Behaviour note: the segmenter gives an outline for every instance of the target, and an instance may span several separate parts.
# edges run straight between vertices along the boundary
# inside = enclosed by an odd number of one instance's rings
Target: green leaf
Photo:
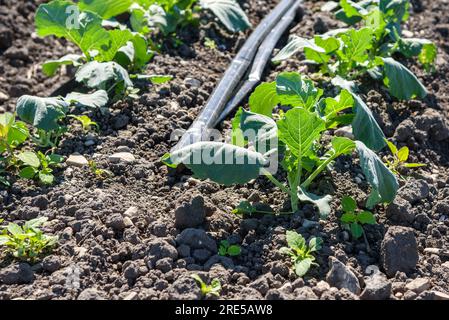
[[[388,147],[393,155],[397,155],[398,151],[397,147],[391,142],[386,139],[385,140],[386,142]]]
[[[277,137],[278,131],[277,126],[274,120],[270,117],[255,113],[244,110],[242,110],[241,114],[240,124],[240,128],[242,131],[244,139],[250,143],[254,146],[256,151],[264,155],[272,152],[276,149],[278,145],[278,141]]]
[[[351,197],[347,196],[344,196],[341,202],[343,211],[348,213],[350,212],[354,212],[357,208],[357,204],[355,200]]]
[[[350,227],[351,233],[354,239],[356,239],[360,238],[363,234],[363,229],[361,225],[355,222],[350,225]]]
[[[109,99],[106,90],[99,90],[89,94],[85,94],[76,92],[72,92],[67,95],[64,100],[71,104],[75,103],[79,106],[82,106],[90,108],[94,108],[94,109],[103,107],[107,104]]]
[[[409,148],[405,146],[404,145],[397,153],[397,154],[399,161],[404,162],[408,160],[409,154]]]
[[[304,51],[306,59],[314,61],[320,64],[324,64],[328,63],[331,58],[331,54],[340,48],[340,40],[333,37],[319,36],[315,36],[314,40],[315,46],[308,46],[304,47]],[[324,49],[325,53],[322,53],[322,50],[317,50],[317,47]]]
[[[90,51],[95,50],[101,50],[102,45],[107,44],[109,40],[109,34],[101,25],[102,19],[96,14],[92,12],[80,12],[77,6],[73,3],[68,1],[57,0],[49,3],[40,5],[36,13],[35,21],[37,34],[42,37],[52,35],[59,37],[63,37],[77,45],[82,50],[86,57],[90,57]]]
[[[361,211],[357,216],[357,220],[362,224],[376,224],[376,220],[374,214],[368,211]]]
[[[317,208],[319,212],[320,216],[320,218],[325,219],[329,216],[330,212],[331,212],[330,201],[332,201],[332,196],[330,195],[319,196],[312,193],[306,192],[303,188],[299,188],[298,194],[298,198],[301,202],[305,202],[314,204]]]
[[[277,90],[275,81],[270,83],[263,83],[259,85],[251,95],[249,99],[249,105],[251,112],[261,114],[270,117],[272,117],[273,108],[278,105],[280,101],[277,95]]]
[[[79,6],[81,10],[85,10],[94,12],[100,16],[104,19],[109,19],[116,16],[126,12],[133,2],[132,0],[79,0]]]
[[[241,254],[241,250],[240,246],[236,245],[232,245],[228,247],[227,253],[232,257],[237,256]]]
[[[286,233],[286,240],[289,247],[295,249],[301,249],[305,247],[306,243],[304,237],[295,231],[289,230],[287,230]]]
[[[321,249],[323,241],[321,238],[317,237],[312,237],[314,238],[311,238],[308,245],[309,247],[309,252],[315,252]]]
[[[250,215],[257,212],[256,208],[255,208],[247,201],[243,201],[239,203],[239,204],[232,212],[233,214],[242,215]]]
[[[46,222],[48,221],[48,218],[46,217],[39,217],[28,221],[24,224],[24,228],[25,230],[30,229],[37,228],[41,226]]]
[[[38,172],[39,171],[35,168],[30,166],[28,167],[26,167],[20,170],[19,175],[21,178],[28,179],[34,179],[34,178]]]
[[[225,26],[228,30],[232,32],[236,32],[243,31],[251,27],[251,24],[248,19],[245,13],[241,8],[237,1],[233,0],[200,0],[200,5],[206,9],[210,9]]]
[[[152,82],[154,84],[162,84],[171,81],[173,78],[173,76],[167,75],[138,75],[137,78],[139,80],[148,80]]]
[[[146,39],[141,35],[140,34],[136,34],[132,40],[132,42],[134,49],[134,59],[133,63],[135,68],[140,69],[144,67],[151,60],[155,53],[148,49],[148,43]],[[152,40],[147,40],[150,41]]]
[[[352,25],[362,20],[365,14],[366,15],[367,14],[367,10],[365,9],[357,3],[354,2],[349,0],[341,0],[340,3],[341,8],[340,10],[336,12],[336,18],[350,25]]]
[[[23,233],[23,232],[22,228],[18,225],[14,223],[9,223],[7,227],[7,231],[13,235],[15,236]]]
[[[356,146],[355,142],[350,139],[343,137],[334,137],[331,142],[333,150],[334,156],[335,157],[346,154],[350,154],[356,147]]]
[[[354,99],[352,95],[348,90],[345,89],[341,91],[338,100],[330,97],[324,99],[324,106],[323,110],[320,110],[322,115],[326,118],[326,123],[332,123],[337,117],[339,113],[349,108],[353,108],[355,104]]]
[[[351,29],[346,32],[340,36],[344,44],[343,50],[337,52],[341,59],[351,62],[352,61],[357,62],[363,64],[368,60],[368,55],[367,51],[372,48],[373,37],[373,32],[370,28],[366,27],[358,30]]]
[[[294,266],[295,268],[295,273],[298,275],[296,276],[302,277],[308,272],[312,264],[312,259],[310,258],[306,258],[301,260],[296,261]]]
[[[54,180],[54,175],[50,174],[41,173],[41,171],[38,176],[39,176],[39,180],[44,184],[49,185],[53,184]]]
[[[64,117],[68,107],[68,103],[59,98],[43,98],[34,96],[24,95],[17,100],[17,113],[21,119],[39,129],[47,131],[54,130],[59,128],[58,120]]]
[[[361,98],[357,95],[353,94],[355,101],[355,117],[352,123],[353,133],[356,139],[361,141],[365,144],[371,149],[377,151],[383,149],[386,143],[385,140],[385,136],[382,130],[377,122],[374,117],[371,111]]]
[[[396,176],[389,170],[378,156],[360,141],[356,141],[357,150],[360,158],[360,165],[364,174],[371,186],[372,190],[367,202],[367,207],[371,208],[378,203],[389,203],[393,201],[396,195],[399,185]]]
[[[413,168],[422,167],[426,166],[426,164],[416,163],[406,163],[402,165],[407,168]]]
[[[279,139],[284,142],[295,156],[300,159],[310,154],[311,150],[312,144],[319,139],[321,132],[325,130],[325,122],[315,114],[302,108],[293,108],[286,113],[283,119],[282,119],[277,122],[279,131]]]
[[[412,99],[416,97],[423,98],[427,95],[427,90],[423,85],[410,70],[400,63],[391,58],[382,58],[384,65],[384,74],[385,72],[384,84],[388,87],[391,94],[398,99],[403,100],[408,100]]]
[[[355,213],[351,212],[352,213],[344,213],[341,218],[341,222],[345,224],[349,224],[357,221],[357,215],[356,217]]]
[[[30,166],[35,168],[39,168],[41,164],[39,159],[35,152],[27,151],[19,154],[17,157],[20,160],[25,164],[23,165]]]
[[[287,106],[299,107],[303,107],[306,109],[311,110],[323,94],[323,90],[315,88],[312,81],[308,79],[304,79],[298,72],[284,72],[277,75],[276,82],[277,92],[280,103]]]
[[[115,62],[101,62],[93,61],[86,64],[78,70],[75,76],[76,82],[84,83],[87,87],[106,90],[109,89],[108,84],[112,82],[124,82],[126,87],[133,87],[133,84],[129,77],[128,72],[121,66]]]
[[[289,42],[272,60],[274,62],[279,62],[285,60],[289,58],[301,50],[305,48],[309,48],[314,52],[321,54],[325,54],[326,50],[320,46],[316,45],[313,40],[309,40],[296,36],[292,36]]]
[[[134,37],[130,30],[126,29],[122,30],[117,29],[115,30],[108,31],[109,35],[109,42],[101,47],[102,50],[100,52],[94,59],[100,62],[108,62],[114,60],[114,59],[121,48],[127,45],[127,43],[131,41]],[[129,59],[133,62],[134,55]]]
[[[268,160],[259,153],[240,147],[219,142],[198,142],[177,150],[162,159],[163,162],[169,166],[175,166],[181,163],[193,171],[195,177],[202,179],[209,179],[222,185],[243,184],[258,177],[261,169],[268,165]]]
[[[56,72],[60,66],[65,65],[72,65],[76,67],[80,66],[82,65],[81,61],[83,57],[81,55],[73,54],[68,54],[56,60],[49,60],[45,62],[42,66],[42,70],[44,74],[50,77],[55,75]]]

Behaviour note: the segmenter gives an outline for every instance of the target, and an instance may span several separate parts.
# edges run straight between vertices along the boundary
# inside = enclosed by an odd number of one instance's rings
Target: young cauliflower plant
[[[315,261],[314,253],[321,249],[322,239],[314,237],[310,239],[309,243],[307,244],[303,236],[299,234],[295,231],[287,231],[286,234],[288,247],[284,247],[280,249],[280,253],[286,254],[290,256],[293,264],[294,271],[299,277],[303,277],[309,270],[313,266],[319,266]]]
[[[365,143],[371,144],[385,143],[382,136],[372,135],[377,129],[381,131],[373,117],[371,112],[358,104],[357,99],[347,90],[342,90],[339,96],[322,98],[323,90],[315,87],[312,81],[294,72],[280,73],[275,82],[260,84],[249,98],[249,111],[240,108],[232,122],[233,128],[231,142],[203,141],[194,143],[165,155],[162,160],[167,166],[174,167],[183,164],[193,171],[195,177],[202,179],[209,179],[222,185],[244,184],[263,175],[290,197],[292,211],[298,211],[300,202],[312,203],[317,207],[323,219],[330,214],[330,195],[317,195],[309,192],[312,183],[340,156],[358,153],[360,160],[360,165],[372,189],[366,205],[370,208],[379,203],[387,203],[394,200],[398,187],[398,182],[394,174],[389,171],[382,161]],[[320,145],[322,134],[326,131],[352,122],[356,141],[341,137],[332,137],[329,145]],[[287,184],[275,177],[275,172],[278,168],[277,162],[285,172]],[[252,210],[247,204],[239,207],[239,212]],[[285,110],[273,115],[275,108],[280,105]]]
[[[39,151],[38,152],[27,151],[20,153],[17,157],[20,161],[19,165],[21,169],[19,173],[19,176],[26,179],[36,180],[44,184],[49,185],[53,184],[54,180],[53,169],[58,166],[63,161],[63,157],[59,155],[54,154],[46,155]]]
[[[198,274],[194,274],[190,276],[196,280],[198,284],[200,287],[203,297],[207,296],[209,294],[219,297],[220,295],[221,289],[222,289],[220,281],[216,278],[212,280],[210,285],[206,284],[201,278]]]
[[[224,240],[220,242],[220,243],[218,252],[220,256],[228,256],[226,255],[233,257],[237,256],[241,254],[241,250],[240,246],[236,245],[230,245],[228,241],[226,240]]]
[[[404,168],[416,168],[426,166],[425,164],[419,163],[408,163],[407,161],[409,157],[409,147],[405,146],[399,149],[390,141],[386,140],[388,146],[391,152],[391,156],[386,156],[386,164],[389,169],[395,174],[403,179],[405,179],[401,175],[399,171]]]
[[[337,12],[337,18],[351,25],[359,22],[363,25],[360,29],[348,28],[332,30],[322,35],[316,35],[312,40],[294,36],[287,46],[272,60],[277,61],[285,60],[300,50],[304,51],[306,59],[320,66],[320,74],[332,77],[335,85],[342,86],[342,79],[351,80],[359,79],[362,75],[367,74],[376,80],[382,81],[392,96],[400,100],[409,100],[415,98],[424,98],[427,94],[426,88],[408,68],[393,58],[394,54],[398,53],[408,58],[416,56],[427,70],[432,70],[437,54],[437,48],[432,42],[425,39],[409,38],[404,38],[401,33],[401,24],[408,19],[409,0],[391,1],[387,0],[373,1],[369,0],[358,3],[347,0],[341,0],[340,5],[342,9]]]
[[[10,113],[5,113],[0,115],[0,184],[7,186],[9,186],[9,182],[6,176],[6,172],[17,165],[18,160],[15,154],[15,150],[27,140],[30,135],[25,123],[16,120],[14,114]]]
[[[344,227],[350,231],[353,238],[358,240],[364,233],[363,225],[369,224],[370,225],[376,224],[376,220],[372,212],[366,211],[359,211],[357,208],[357,204],[355,200],[349,196],[345,196],[342,200],[342,208],[344,213],[340,219]]]
[[[42,225],[48,220],[45,216],[28,221],[22,226],[14,223],[10,223],[6,226],[0,226],[1,233],[0,234],[0,247],[4,247],[4,252],[19,260],[34,262],[43,254],[52,248],[57,242],[58,238],[55,236],[50,236],[43,233],[39,228]]]

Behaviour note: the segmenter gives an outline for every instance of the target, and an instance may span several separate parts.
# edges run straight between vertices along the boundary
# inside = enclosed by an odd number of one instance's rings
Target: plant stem
[[[335,155],[334,155],[330,157],[325,161],[309,176],[305,182],[301,184],[301,187],[306,188],[310,186],[310,185],[317,176],[326,168],[329,163],[335,159]]]
[[[284,192],[290,195],[292,193],[290,189],[289,189],[279,181],[275,178],[274,178],[272,174],[267,171],[266,169],[262,169],[263,174],[274,184],[278,187]]]

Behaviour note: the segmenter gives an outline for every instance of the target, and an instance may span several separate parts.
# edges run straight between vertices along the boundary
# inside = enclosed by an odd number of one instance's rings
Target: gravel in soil
[[[113,173],[113,177],[101,180],[91,173],[82,158],[63,166],[58,172],[56,186],[40,187],[24,181],[16,181],[9,190],[0,190],[0,218],[18,222],[41,216],[50,218],[44,232],[59,235],[59,246],[39,263],[33,265],[5,260],[0,264],[0,299],[201,299],[201,292],[191,274],[199,274],[206,282],[219,278],[223,287],[221,298],[230,299],[447,299],[449,271],[448,237],[449,217],[449,137],[448,120],[449,1],[412,1],[414,11],[405,29],[415,36],[431,39],[437,43],[439,50],[435,74],[425,74],[414,60],[404,61],[422,79],[430,94],[424,101],[398,102],[390,99],[383,88],[369,81],[363,81],[363,95],[387,136],[400,146],[409,146],[412,162],[425,162],[427,166],[410,173],[393,204],[374,210],[379,224],[365,228],[369,249],[363,240],[354,242],[338,223],[340,200],[343,195],[352,195],[361,205],[369,191],[357,161],[347,156],[338,159],[333,169],[311,187],[317,192],[330,192],[334,198],[329,221],[320,221],[313,206],[303,205],[299,214],[284,216],[264,215],[240,218],[230,212],[245,198],[263,210],[288,210],[288,198],[263,178],[242,186],[225,188],[209,182],[196,180],[186,172],[168,170],[159,160],[176,142],[169,140],[173,131],[187,129],[203,106],[245,37],[226,34],[215,22],[181,34],[186,44],[176,49],[168,47],[149,64],[148,73],[175,74],[173,82],[145,90],[140,99],[116,102],[106,116],[92,111],[91,116],[101,127],[100,133],[82,134],[81,130],[73,130],[67,134],[57,152],[66,156],[78,154]],[[71,77],[71,70],[62,70],[54,79],[43,76],[39,67],[42,62],[75,51],[62,40],[38,38],[33,32],[33,14],[40,1],[0,1],[0,111],[13,111],[16,98],[23,94],[47,95]],[[305,237],[321,236],[325,244],[317,256],[318,266],[302,279],[296,277],[286,256],[278,252],[286,244],[285,231],[295,229]],[[324,1],[305,2],[302,20],[299,17],[290,33],[308,36],[341,26],[330,15],[319,10]],[[256,25],[278,1],[242,1],[244,9]],[[309,72],[309,67],[296,58],[271,67],[265,72],[266,80],[273,79],[278,72],[287,70]],[[222,257],[217,254],[217,244],[224,239],[241,246],[243,252],[237,257]],[[208,50],[203,44],[205,37],[213,38],[219,45],[219,50]],[[279,48],[288,40],[284,35]]]

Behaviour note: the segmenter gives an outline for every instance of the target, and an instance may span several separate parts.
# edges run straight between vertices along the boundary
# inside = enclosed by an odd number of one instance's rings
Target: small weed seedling
[[[205,296],[208,294],[210,294],[220,297],[221,285],[220,281],[216,278],[212,280],[210,285],[208,285],[196,274],[192,274],[192,278],[196,280],[199,285],[201,289],[202,295]]]
[[[59,166],[59,164],[63,161],[63,157],[59,155],[54,154],[46,155],[39,151],[37,153],[30,151],[26,151],[21,153],[16,157],[21,161],[20,167],[22,167],[19,173],[20,177],[27,179],[37,180],[44,184],[49,185],[53,184],[54,180],[53,167]]]
[[[366,211],[359,211],[357,208],[357,204],[355,200],[349,196],[345,196],[342,200],[342,208],[344,212],[341,218],[341,221],[344,227],[350,231],[354,239],[359,239],[364,233],[363,225],[368,224],[376,224],[376,220],[372,212]]]
[[[217,49],[217,45],[215,41],[214,40],[207,37],[206,37],[204,42],[204,46],[211,50],[215,50]]]
[[[396,146],[390,141],[386,140],[388,146],[391,152],[391,156],[387,157],[386,162],[387,167],[395,174],[400,177],[403,178],[399,172],[400,169],[405,168],[414,168],[426,166],[425,164],[417,163],[407,163],[409,156],[409,148],[405,146],[398,150]]]
[[[227,256],[227,255],[232,257],[237,256],[241,254],[241,250],[240,246],[236,245],[230,245],[228,241],[227,240],[223,240],[220,242],[219,249],[219,255],[222,256]]]
[[[322,239],[313,237],[307,245],[303,236],[294,231],[287,231],[286,234],[288,247],[281,248],[280,252],[288,255],[291,257],[293,264],[295,273],[300,277],[303,277],[313,265],[317,266],[318,264],[314,262],[316,258],[311,254],[321,249]]]
[[[37,258],[55,245],[57,241],[57,237],[43,234],[43,232],[38,228],[48,220],[45,216],[28,221],[22,226],[14,223],[10,223],[6,226],[0,227],[1,230],[0,235],[0,246],[6,248],[5,252],[20,260],[34,262]]]
[[[90,131],[90,130],[94,128],[97,130],[99,130],[99,125],[95,122],[90,119],[87,115],[75,116],[77,115],[70,115],[68,116],[78,121],[82,126],[83,132],[86,133]]]
[[[98,168],[97,163],[94,161],[92,160],[88,162],[89,167],[92,173],[98,178],[102,180],[112,176],[114,174],[108,170]]]
[[[26,141],[30,135],[25,123],[15,120],[15,115],[11,113],[5,113],[0,115],[0,184],[7,186],[9,186],[9,182],[6,177],[6,172],[10,167],[14,167],[16,165],[17,159],[14,154],[14,150]]]

